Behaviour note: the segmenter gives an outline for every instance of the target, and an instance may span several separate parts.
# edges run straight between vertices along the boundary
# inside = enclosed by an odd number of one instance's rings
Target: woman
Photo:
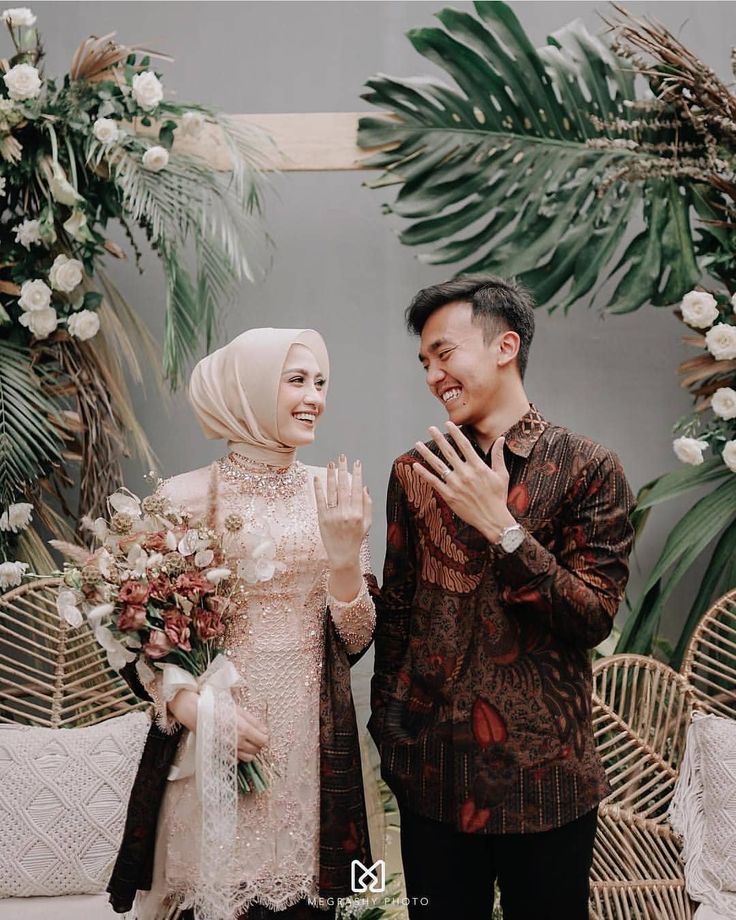
[[[329,359],[321,336],[312,330],[253,329],[199,362],[191,378],[189,398],[206,437],[226,439],[230,452],[210,467],[176,476],[163,484],[162,493],[178,506],[226,533],[230,555],[247,570],[223,643],[243,682],[233,690],[237,704],[237,756],[246,761],[265,751],[276,769],[266,793],[239,795],[234,838],[227,843],[228,860],[202,849],[202,813],[195,775],[162,782],[176,745],[166,742],[184,729],[196,733],[199,696],[186,688],[166,699],[160,677],[145,688],[155,702],[158,726],[152,730],[150,765],[142,763],[129,811],[124,842],[109,888],[114,909],[127,910],[132,887],[142,888],[135,907],[138,920],[201,917],[210,920],[332,917],[336,898],[349,894],[350,862],[355,857],[370,866],[355,720],[350,693],[348,657],[362,652],[370,642],[375,620],[366,537],[371,518],[371,503],[357,461],[350,478],[345,457],[325,469],[309,468],[296,461],[296,449],[311,443],[325,405]],[[153,866],[142,840],[151,834],[150,812],[161,800],[160,786],[166,785],[158,819]]]

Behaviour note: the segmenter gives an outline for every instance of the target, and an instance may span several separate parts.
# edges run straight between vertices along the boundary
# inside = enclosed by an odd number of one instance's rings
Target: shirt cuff
[[[554,555],[535,539],[529,532],[524,529],[524,538],[520,545],[511,553],[506,553],[499,544],[490,544],[490,551],[493,562],[497,570],[508,586],[514,589],[523,587],[531,582],[535,582],[551,573],[556,563]]]

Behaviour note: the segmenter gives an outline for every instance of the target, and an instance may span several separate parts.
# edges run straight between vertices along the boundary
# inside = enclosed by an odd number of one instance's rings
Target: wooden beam
[[[334,113],[254,114],[232,116],[238,121],[261,128],[273,139],[276,149],[274,168],[283,171],[328,171],[365,169],[364,160],[374,152],[356,146],[358,120],[364,113]],[[210,127],[198,139],[176,137],[175,150],[195,153],[206,158],[215,169],[226,171],[230,168],[229,156],[219,131]]]

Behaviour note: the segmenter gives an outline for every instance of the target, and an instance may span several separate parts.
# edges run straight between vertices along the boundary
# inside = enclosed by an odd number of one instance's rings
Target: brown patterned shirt
[[[516,551],[508,555],[455,515],[443,500],[411,467],[421,456],[413,450],[396,459],[389,484],[387,549],[381,598],[378,602],[370,730],[381,752],[382,773],[401,804],[419,814],[471,833],[539,832],[568,823],[595,807],[610,790],[591,734],[591,650],[609,634],[624,591],[633,536],[630,520],[633,498],[617,457],[609,450],[562,427],[551,425],[533,408],[506,433],[505,459],[510,475],[508,507],[527,533]],[[439,455],[434,441],[427,446]]]

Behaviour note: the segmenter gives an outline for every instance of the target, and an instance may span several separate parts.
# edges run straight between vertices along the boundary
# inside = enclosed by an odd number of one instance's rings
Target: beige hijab
[[[319,333],[310,329],[257,328],[246,331],[221,348],[201,360],[194,368],[189,385],[189,399],[205,436],[211,439],[225,439],[229,446],[250,459],[284,467],[293,462],[296,451],[294,447],[284,444],[279,436],[277,418],[277,405],[280,380],[289,349],[294,344],[303,344],[313,352],[322,373],[328,377],[329,359],[324,341]]]

